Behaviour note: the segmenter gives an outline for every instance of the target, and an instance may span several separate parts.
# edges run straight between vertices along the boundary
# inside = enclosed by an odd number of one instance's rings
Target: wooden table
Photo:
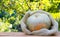
[[[0,32],[0,37],[60,37],[60,32],[56,33],[55,36],[39,36],[27,35],[22,32]]]

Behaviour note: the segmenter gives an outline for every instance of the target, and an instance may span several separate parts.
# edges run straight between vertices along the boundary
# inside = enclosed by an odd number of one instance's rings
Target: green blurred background
[[[42,9],[43,10],[49,12],[54,19],[59,23],[59,31],[60,29],[60,0],[0,0],[0,32],[18,32],[22,31],[20,25],[20,21],[27,11],[29,10],[33,11]]]

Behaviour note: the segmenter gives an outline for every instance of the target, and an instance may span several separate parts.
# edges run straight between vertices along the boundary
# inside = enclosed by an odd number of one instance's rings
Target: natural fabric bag
[[[56,34],[58,31],[58,23],[55,21],[57,20],[55,20],[51,17],[49,13],[42,10],[37,10],[39,11],[28,11],[22,19],[21,22],[21,26],[22,30],[25,34],[29,34],[38,35],[46,35],[44,36],[49,35]],[[50,30],[48,29],[42,29],[35,31],[31,32],[30,29],[29,31],[26,25],[26,21],[28,17],[36,13],[43,13],[47,15],[48,15],[49,19],[50,18],[52,25]]]

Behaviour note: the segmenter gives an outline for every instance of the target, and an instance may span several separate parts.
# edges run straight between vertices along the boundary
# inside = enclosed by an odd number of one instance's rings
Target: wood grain
[[[27,35],[22,32],[0,32],[0,37],[60,37],[60,32],[57,33],[53,36],[39,36],[31,35]]]

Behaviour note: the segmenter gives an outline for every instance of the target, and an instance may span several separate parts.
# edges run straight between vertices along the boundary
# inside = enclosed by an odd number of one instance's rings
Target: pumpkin
[[[41,13],[36,13],[34,14],[29,17],[28,18],[26,22],[27,26],[30,31],[34,31],[39,30],[43,28],[48,28],[46,29],[50,28],[51,22],[48,16],[48,15]]]

